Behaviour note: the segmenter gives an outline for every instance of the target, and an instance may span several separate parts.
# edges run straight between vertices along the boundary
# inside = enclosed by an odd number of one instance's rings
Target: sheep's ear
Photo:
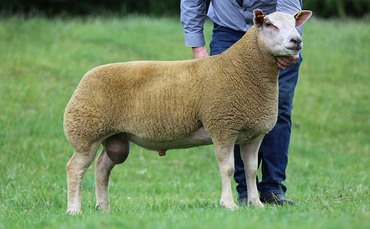
[[[253,17],[254,25],[257,27],[261,27],[263,25],[264,19],[264,18],[266,15],[263,11],[259,9],[255,9],[254,11],[253,9],[254,19]]]
[[[312,11],[308,10],[304,10],[297,12],[294,16],[294,17],[296,21],[296,27],[298,27],[304,24],[312,15]]]

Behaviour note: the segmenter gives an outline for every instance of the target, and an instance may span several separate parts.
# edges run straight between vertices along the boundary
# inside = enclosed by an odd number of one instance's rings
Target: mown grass
[[[0,228],[239,228],[243,227],[266,228],[368,228],[370,224],[370,152],[369,148],[370,130],[370,54],[370,34],[367,21],[332,21],[312,20],[306,24],[304,36],[305,46],[303,63],[295,98],[294,120],[287,180],[288,191],[287,195],[298,203],[292,207],[268,207],[261,209],[243,207],[233,212],[219,208],[220,182],[217,164],[214,158],[211,146],[183,150],[169,151],[166,157],[160,157],[155,153],[133,146],[128,161],[114,169],[110,186],[112,211],[107,215],[94,211],[94,165],[88,171],[83,182],[83,216],[66,217],[66,184],[65,165],[72,153],[72,149],[64,137],[62,126],[63,110],[78,82],[85,72],[98,65],[112,62],[149,59],[160,60],[191,59],[190,50],[183,45],[183,32],[178,19],[160,19],[143,17],[78,19],[58,19],[48,20],[36,17],[27,20],[17,17],[0,19],[0,150]],[[210,37],[210,24],[206,35]]]

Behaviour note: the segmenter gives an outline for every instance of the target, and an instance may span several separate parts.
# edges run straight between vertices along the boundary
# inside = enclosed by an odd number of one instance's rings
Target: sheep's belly
[[[212,144],[212,140],[208,133],[205,130],[203,126],[193,133],[188,137],[180,139],[169,141],[163,141],[147,140],[131,134],[128,134],[128,140],[138,145],[147,149],[152,150],[158,151],[163,150],[165,151],[171,149],[180,149]],[[249,142],[254,139],[260,136],[262,134],[255,134],[253,135],[249,133],[245,132],[240,132],[237,137],[236,144]]]
[[[203,127],[201,127],[193,133],[188,137],[170,141],[159,141],[143,139],[137,136],[129,134],[128,136],[129,140],[130,141],[142,147],[152,150],[163,150],[176,149],[189,148],[197,146],[206,145],[212,144],[212,141],[210,137]]]

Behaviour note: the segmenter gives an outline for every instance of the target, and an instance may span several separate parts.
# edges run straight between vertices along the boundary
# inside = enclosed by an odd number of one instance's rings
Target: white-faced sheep
[[[105,211],[109,209],[108,183],[110,174],[115,164],[122,163],[128,156],[130,141],[150,150],[156,150],[163,156],[167,150],[213,144],[221,175],[222,182],[221,205],[229,209],[237,208],[232,196],[231,179],[234,169],[233,147],[236,143],[240,144],[245,167],[248,190],[248,203],[258,207],[263,206],[259,199],[256,184],[257,154],[262,138],[274,127],[277,118],[278,74],[275,57],[297,54],[302,46],[301,37],[295,28],[306,22],[311,15],[312,11],[301,11],[294,16],[278,12],[266,16],[261,10],[254,10],[254,26],[245,34],[243,38],[222,54],[202,59],[179,61],[141,61],[109,64],[92,69],[82,79],[65,109],[64,120],[64,130],[67,138],[74,148],[74,153],[67,164],[68,200],[68,214],[75,214],[81,212],[81,186],[84,173],[94,159],[100,144],[104,146],[96,164],[96,208]]]

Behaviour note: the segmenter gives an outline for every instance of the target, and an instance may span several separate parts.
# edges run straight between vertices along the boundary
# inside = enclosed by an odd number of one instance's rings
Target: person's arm
[[[277,0],[277,2],[276,11],[277,11],[289,14],[294,15],[299,11],[302,10],[302,0]]]
[[[276,12],[277,11],[278,11],[294,15],[299,11],[302,10],[302,0],[277,0]],[[294,55],[296,56],[281,56],[276,58],[277,60],[277,66],[281,69],[285,69],[285,68],[294,64],[298,61],[299,57],[299,55]],[[302,28],[297,28],[300,33],[302,33]]]
[[[201,58],[209,56],[209,55],[205,47],[205,41],[203,31],[203,27],[206,17],[206,0],[181,0],[180,7],[180,15],[181,21],[185,34],[185,45],[191,47],[192,47],[193,54],[194,58]]]

